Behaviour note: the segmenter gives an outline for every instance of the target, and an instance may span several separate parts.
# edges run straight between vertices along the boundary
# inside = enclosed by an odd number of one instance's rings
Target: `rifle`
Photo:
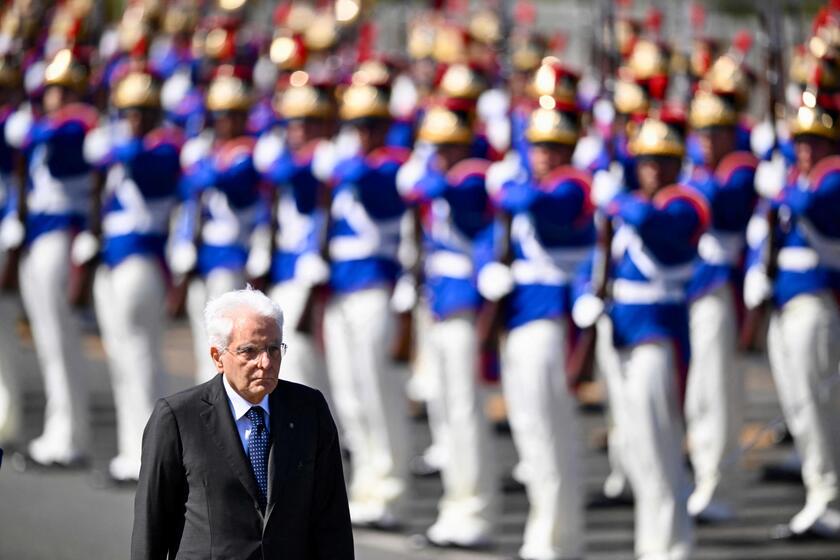
[[[567,362],[567,386],[575,393],[583,382],[591,380],[593,375],[597,337],[596,325],[594,324],[581,330]],[[595,296],[606,302],[609,296],[611,253],[611,248],[614,231],[614,227],[611,219],[605,216],[602,226],[599,230],[597,259],[593,264],[593,279],[595,287]]]
[[[411,361],[414,347],[414,331],[413,322],[415,309],[410,309],[397,314],[397,333],[394,339],[391,350],[391,357],[395,363],[407,363]],[[416,249],[416,257],[408,272],[413,281],[415,291],[419,294],[424,275],[423,268],[424,261],[422,252],[423,244],[422,218],[419,205],[411,208],[412,224],[412,236]]]
[[[197,254],[196,256],[196,262],[193,267],[174,282],[167,296],[166,308],[168,315],[172,318],[179,318],[185,316],[187,292],[190,284],[197,274]],[[202,191],[195,198],[195,203],[193,225],[191,236],[191,240],[197,252],[201,242],[204,216],[203,211],[204,196]]]
[[[477,335],[481,351],[491,355],[498,352],[501,335],[504,325],[504,317],[510,295],[509,294],[496,301],[485,301],[479,312],[476,323]],[[514,260],[513,245],[511,241],[511,230],[512,216],[506,212],[501,212],[502,238],[502,248],[500,262],[506,266],[510,267]]]
[[[74,267],[71,272],[68,284],[68,297],[71,307],[78,309],[83,309],[91,305],[95,273],[100,261],[99,253],[89,260]],[[94,177],[94,186],[91,196],[91,205],[89,215],[89,226],[88,231],[96,238],[97,242],[101,242],[102,234],[102,196],[106,179],[104,172],[96,171]]]
[[[14,189],[17,197],[16,202],[17,217],[23,225],[26,223],[27,213],[26,195],[27,165],[25,155],[20,151],[15,152],[15,175],[17,179],[16,183],[12,185],[10,190]],[[19,277],[18,273],[20,260],[23,248],[23,242],[17,247],[12,248],[7,251],[5,264],[0,279],[0,292],[7,293],[12,293],[18,290],[19,286]]]
[[[302,334],[311,335],[315,332],[315,328],[319,321],[323,306],[317,305],[326,299],[328,287],[327,282],[310,287],[303,309],[296,326],[296,331]],[[332,191],[326,185],[322,185],[319,198],[319,204],[324,216],[324,223],[320,231],[319,244],[319,254],[326,264],[330,262],[329,247],[329,235],[332,221],[331,217]]]
[[[765,75],[765,82],[768,89],[768,103],[767,112],[775,128],[779,118],[784,115],[784,90],[782,62],[782,25],[777,11],[771,9],[769,17],[766,12],[760,12],[760,22],[766,38],[767,48],[767,71]],[[759,334],[764,332],[771,309],[771,301],[767,300],[754,309],[747,310],[739,335],[738,348],[743,351],[756,349]],[[778,271],[778,258],[781,240],[777,230],[780,225],[778,209],[770,208],[766,215],[768,230],[767,250],[764,256],[764,265],[767,277],[772,285]],[[778,150],[778,131],[776,131],[776,145],[774,150]]]

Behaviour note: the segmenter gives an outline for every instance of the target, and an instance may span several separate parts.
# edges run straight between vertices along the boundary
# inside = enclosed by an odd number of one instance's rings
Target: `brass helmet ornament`
[[[385,118],[390,118],[389,100],[386,89],[367,84],[355,84],[348,87],[343,94],[339,111],[339,117],[345,121],[350,121],[362,119]]]
[[[577,118],[572,114],[555,109],[539,108],[531,113],[526,131],[526,139],[532,143],[553,143],[574,146],[579,138],[579,129]]]
[[[704,90],[699,90],[692,101],[689,116],[689,124],[694,129],[700,129],[712,127],[735,126],[738,121],[738,113],[729,101],[718,95],[712,92]]]
[[[449,66],[443,71],[437,88],[439,93],[448,98],[472,100],[476,100],[485,89],[485,83],[483,77],[467,64],[457,63]]]
[[[577,87],[579,76],[564,66],[558,58],[553,56],[548,56],[542,60],[528,87],[529,92],[534,98],[550,97],[562,104],[572,105],[576,103],[577,95]]]
[[[306,50],[301,39],[297,36],[283,35],[278,35],[272,41],[269,48],[269,58],[280,70],[291,71],[302,69],[306,61]]]
[[[623,115],[646,114],[649,108],[650,102],[646,90],[632,80],[625,78],[620,78],[615,82],[613,98],[615,108],[617,112]]]
[[[275,97],[274,105],[275,109],[282,118],[289,119],[318,118],[329,118],[333,116],[335,111],[333,101],[325,90],[312,84],[308,74],[302,71],[296,71],[290,77],[289,86]]]
[[[221,67],[210,84],[206,96],[206,106],[209,111],[214,112],[237,111],[247,111],[251,105],[251,96],[248,86],[242,78],[236,76],[233,68],[227,65]]]
[[[421,123],[418,133],[418,140],[434,144],[469,144],[473,138],[473,133],[465,119],[454,112],[443,107],[435,106],[428,110]]]
[[[654,156],[667,156],[681,158],[685,155],[685,147],[682,135],[676,127],[656,117],[647,117],[642,123],[628,145],[630,152],[637,157]]]
[[[88,84],[88,73],[87,68],[83,65],[69,48],[65,48],[58,51],[47,65],[44,71],[44,87],[59,86],[81,93],[85,90]]]
[[[811,90],[806,90],[802,96],[802,103],[789,123],[791,136],[795,138],[807,135],[822,137],[834,141],[840,139],[840,133],[836,115],[832,115],[818,104],[816,94]]]
[[[122,110],[136,108],[160,108],[160,89],[153,76],[149,73],[136,71],[129,73],[118,82],[112,93],[112,103],[115,108]]]

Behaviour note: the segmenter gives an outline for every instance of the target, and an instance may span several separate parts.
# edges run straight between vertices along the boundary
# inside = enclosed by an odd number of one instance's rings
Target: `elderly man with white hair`
[[[285,348],[283,341],[283,313],[279,306],[258,290],[247,289],[228,292],[210,301],[205,308],[205,327],[209,340],[209,354],[219,374],[203,384],[158,401],[144,433],[140,479],[135,500],[135,514],[131,559],[135,560],[181,556],[243,559],[281,556],[290,560],[314,558],[353,558],[353,541],[337,431],[323,395],[315,389],[278,379]]]

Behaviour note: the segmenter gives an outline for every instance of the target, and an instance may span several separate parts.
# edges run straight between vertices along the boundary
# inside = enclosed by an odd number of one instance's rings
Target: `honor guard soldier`
[[[502,351],[502,381],[514,443],[527,472],[524,480],[531,505],[519,554],[523,559],[544,560],[582,557],[584,548],[583,502],[580,463],[582,448],[578,433],[576,404],[566,384],[566,349],[570,347],[571,282],[579,266],[589,257],[595,238],[589,175],[569,165],[579,131],[576,112],[542,108],[533,111],[525,135],[529,144],[529,174],[506,178],[498,177],[492,166],[488,174],[488,190],[499,210],[512,216],[510,229],[513,257],[510,267],[497,261],[482,268],[477,284],[484,296],[496,300],[506,297],[505,324],[508,331]]]
[[[697,266],[688,287],[692,360],[689,369],[685,411],[689,448],[695,479],[695,489],[688,501],[689,514],[705,521],[726,521],[734,515],[734,499],[739,438],[743,422],[744,384],[742,372],[734,367],[737,336],[736,310],[739,306],[740,265],[745,250],[745,232],[756,202],[754,183],[757,160],[751,152],[738,149],[738,113],[731,99],[700,89],[692,101],[689,117],[704,163],[694,167],[687,184],[700,192],[708,202],[712,213],[710,228],[699,240]]]
[[[400,171],[399,182],[402,195],[411,205],[422,205],[428,209],[428,222],[423,224],[425,241],[425,292],[433,318],[427,334],[427,365],[437,380],[439,405],[443,413],[446,453],[442,473],[444,490],[436,522],[426,531],[426,537],[433,545],[471,547],[485,546],[491,537],[497,498],[488,420],[484,415],[479,381],[478,342],[474,323],[482,300],[475,284],[479,269],[493,258],[494,215],[484,186],[488,160],[469,158],[473,134],[465,119],[445,108],[435,106],[428,110],[420,127],[417,141],[434,148],[430,155],[414,156]]]
[[[58,50],[46,66],[39,92],[43,114],[34,118],[28,107],[21,107],[6,123],[6,139],[9,144],[23,150],[26,160],[25,216],[18,216],[6,226],[16,225],[19,234],[12,245],[24,244],[20,267],[20,286],[22,299],[32,330],[35,347],[43,375],[47,400],[43,433],[28,445],[28,458],[40,465],[71,465],[85,458],[88,450],[89,430],[88,392],[82,356],[80,331],[69,306],[67,290],[70,273],[70,247],[74,232],[82,228],[89,210],[92,181],[91,169],[82,154],[85,135],[97,124],[98,116],[93,107],[80,103],[87,89],[88,70],[71,48]]]
[[[19,99],[17,92],[22,87],[20,73],[14,60],[8,55],[0,57],[0,267],[4,284],[7,276],[17,272],[7,268],[13,265],[8,261],[15,258],[5,249],[3,241],[3,221],[7,214],[11,214],[14,221],[16,209],[12,207],[17,201],[18,188],[17,179],[14,175],[14,162],[18,154],[6,141],[5,130],[9,118],[13,113]],[[19,437],[22,418],[22,397],[17,369],[14,364],[18,340],[13,326],[17,318],[18,310],[15,298],[0,292],[0,322],[6,326],[0,330],[0,447],[16,442]],[[10,286],[0,286],[1,291],[9,290]]]
[[[165,369],[162,358],[162,343],[165,325],[164,313],[168,280],[164,264],[164,253],[171,213],[175,205],[180,172],[179,153],[183,137],[176,128],[158,128],[162,117],[157,80],[151,73],[135,70],[118,79],[112,92],[111,103],[121,116],[120,126],[98,129],[87,136],[85,150],[88,161],[106,174],[101,213],[101,239],[89,231],[80,233],[74,242],[74,257],[82,258],[100,245],[99,254],[102,263],[97,269],[94,287],[95,308],[111,375],[117,416],[117,456],[110,461],[108,476],[115,481],[136,481],[139,475],[142,434],[156,399],[163,395]]]
[[[386,146],[387,133],[391,125],[388,85],[377,80],[376,75],[363,68],[353,74],[352,82],[342,94],[339,116],[345,127],[355,130],[358,143],[354,151],[335,148],[330,176],[331,198],[327,255],[330,263],[329,297],[324,317],[327,366],[337,412],[351,453],[352,471],[349,492],[351,520],[356,524],[388,529],[401,522],[407,489],[408,430],[402,379],[391,367],[389,350],[396,326],[395,316],[389,308],[391,293],[399,271],[397,255],[400,238],[400,224],[406,208],[396,188],[396,174],[409,153],[405,149]]]
[[[616,228],[611,245],[611,299],[608,310],[613,329],[613,341],[617,350],[622,386],[609,394],[622,400],[614,409],[617,424],[629,427],[625,434],[629,451],[621,456],[635,497],[635,555],[643,560],[662,558],[681,560],[690,558],[694,531],[686,506],[689,483],[682,456],[683,435],[681,417],[682,400],[689,356],[689,324],[685,288],[691,277],[699,239],[709,223],[709,209],[702,197],[692,189],[671,185],[677,180],[685,152],[683,135],[678,124],[670,124],[659,118],[648,117],[631,140],[630,149],[638,159],[639,192],[616,196],[606,209]],[[593,294],[583,294],[575,301],[573,319],[581,327],[593,325],[605,308],[605,302]]]
[[[836,427],[840,421],[840,384],[838,380],[840,325],[836,295],[840,257],[837,248],[840,244],[840,159],[837,154],[838,130],[836,112],[826,110],[817,103],[821,96],[810,90],[803,93],[803,103],[790,123],[797,158],[796,165],[786,180],[780,176],[775,190],[763,180],[760,184],[761,193],[769,198],[771,221],[757,214],[747,231],[751,250],[744,287],[744,301],[749,308],[755,308],[770,298],[772,306],[767,344],[771,368],[787,423],[802,462],[802,477],[806,491],[806,504],[786,525],[778,527],[774,536],[797,539],[818,537],[836,539],[840,536],[840,489],[840,441]]]
[[[325,184],[314,175],[313,160],[320,144],[328,141],[329,121],[335,118],[335,107],[328,88],[312,85],[307,74],[300,71],[285,91],[278,92],[275,102],[276,111],[284,125],[279,134],[269,132],[260,137],[255,152],[255,161],[267,181],[274,186],[275,220],[267,228],[264,246],[273,249],[273,255],[268,255],[269,268],[270,297],[282,305],[286,322],[294,327],[284,331],[284,339],[291,349],[284,359],[284,375],[287,379],[314,387],[329,395],[323,352],[318,346],[312,329],[297,329],[313,288],[328,281],[329,267],[320,253],[326,223]]]
[[[259,186],[261,178],[253,163],[255,139],[245,135],[247,112],[250,107],[250,97],[242,69],[224,64],[218,70],[206,93],[206,105],[213,128],[186,142],[181,153],[181,162],[184,175],[182,196],[184,201],[180,218],[176,226],[169,265],[181,284],[187,281],[186,308],[193,335],[198,382],[211,378],[218,373],[206,351],[203,310],[208,300],[228,291],[242,287],[245,283],[245,267],[249,257],[250,239],[261,210]]]

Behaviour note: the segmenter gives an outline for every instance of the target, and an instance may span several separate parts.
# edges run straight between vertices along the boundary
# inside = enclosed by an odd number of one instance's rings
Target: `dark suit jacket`
[[[354,559],[353,540],[336,428],[323,395],[314,389],[282,380],[269,397],[271,446],[269,451],[267,507],[263,513],[258,501],[259,491],[235,425],[220,374],[214,380],[158,401],[144,432],[140,478],[135,499],[135,516],[132,540],[131,560],[181,559],[186,560],[267,560]]]

